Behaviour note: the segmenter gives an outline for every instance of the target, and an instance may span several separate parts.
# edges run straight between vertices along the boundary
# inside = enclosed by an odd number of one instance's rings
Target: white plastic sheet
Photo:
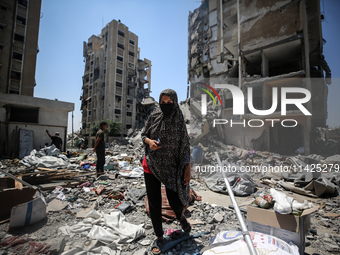
[[[288,214],[292,213],[293,210],[302,210],[307,209],[313,207],[313,203],[308,203],[305,199],[303,203],[300,203],[293,198],[288,196],[284,193],[271,188],[270,191],[271,195],[275,201],[274,206],[274,210],[279,213],[284,214]]]
[[[113,244],[117,245],[122,244],[129,243],[141,236],[145,235],[145,231],[142,225],[137,225],[127,222],[125,216],[118,210],[113,209],[111,210],[103,211],[99,211],[93,210],[85,217],[83,221],[75,225],[71,226],[64,226],[59,228],[59,231],[63,234],[72,236],[78,233],[87,233],[87,237],[93,240],[97,240],[108,245]]]
[[[113,250],[108,247],[104,246],[99,246],[101,247],[96,247],[89,250],[85,250],[81,247],[77,247],[73,249],[64,252],[60,255],[93,255],[97,254],[104,255],[118,255],[121,253],[118,251]]]
[[[131,168],[130,164],[126,161],[119,161],[118,163],[119,167],[124,169],[125,170],[130,170]]]
[[[292,211],[292,203],[293,199],[292,197],[288,197],[285,193],[278,191],[272,188],[270,190],[271,195],[273,198],[275,202],[274,205],[274,210],[279,213],[284,214],[290,214]]]
[[[62,168],[66,167],[70,164],[69,159],[56,148],[55,145],[53,145],[49,147],[46,147],[38,151],[35,150],[35,149],[31,151],[29,155],[24,157],[19,163],[29,167],[34,166],[38,167],[53,168]]]
[[[125,172],[121,171],[120,174],[121,175],[125,177],[134,178],[139,178],[143,177],[144,173],[144,171],[142,167],[137,167],[133,168],[130,172]]]

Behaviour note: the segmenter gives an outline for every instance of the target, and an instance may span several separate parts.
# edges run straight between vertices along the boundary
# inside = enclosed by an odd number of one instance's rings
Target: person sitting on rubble
[[[62,151],[62,139],[60,137],[59,132],[56,132],[54,136],[51,135],[47,129],[46,132],[51,139],[52,140],[51,145],[53,145],[53,143],[56,147],[57,148],[61,151]]]
[[[190,142],[182,112],[179,107],[177,95],[175,91],[171,89],[167,89],[162,91],[159,98],[160,108],[152,113],[148,118],[142,133],[142,140],[145,147],[145,154],[143,161],[144,176],[150,211],[150,215],[154,230],[157,237],[151,249],[153,254],[159,254],[164,243],[163,234],[161,208],[162,203],[161,190],[161,183],[165,184],[166,193],[169,203],[181,225],[182,229],[188,234],[191,230],[191,226],[184,215],[184,207],[189,203],[190,193],[190,188],[189,183],[191,178],[190,173],[191,169],[190,164]]]
[[[93,152],[96,152],[97,156],[97,160],[96,167],[97,177],[98,177],[103,174],[104,174],[105,154],[105,146],[104,133],[107,129],[108,127],[108,123],[106,122],[101,122],[100,124],[100,128],[96,134],[96,140],[95,145],[93,149]]]

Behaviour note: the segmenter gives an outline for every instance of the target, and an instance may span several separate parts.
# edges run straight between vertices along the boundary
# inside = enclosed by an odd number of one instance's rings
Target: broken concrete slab
[[[52,201],[48,203],[47,208],[47,212],[54,212],[62,210],[66,207],[67,207],[68,203],[66,201],[62,201],[58,199],[53,199]]]
[[[49,250],[50,254],[52,255],[56,255],[61,254],[64,250],[66,243],[65,237],[61,237],[57,239],[51,246]]]

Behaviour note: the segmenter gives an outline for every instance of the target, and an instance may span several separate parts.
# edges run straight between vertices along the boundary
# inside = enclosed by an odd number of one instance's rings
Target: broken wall
[[[51,135],[55,135],[55,132],[59,132],[63,142],[63,148],[65,148],[67,131],[68,117],[68,113],[74,110],[74,104],[70,103],[53,100],[17,95],[8,95],[0,94],[0,121],[1,125],[0,132],[1,130],[0,153],[3,154],[13,156],[18,156],[19,142],[19,135],[18,133],[19,129],[32,130],[33,132],[33,148],[37,150],[44,147],[45,143],[51,144],[51,140],[46,133],[46,129],[49,130]],[[23,109],[23,111],[32,110],[32,116],[27,117],[25,114],[21,115],[17,111],[15,118],[11,116],[11,109],[16,109],[18,110]]]
[[[297,144],[305,146],[308,153],[311,142],[311,130],[318,126],[325,126],[327,117],[327,86],[330,82],[330,70],[322,54],[322,37],[320,11],[320,0],[307,1],[273,0],[239,0],[239,9],[237,5],[238,1],[228,1],[208,0],[202,1],[202,5],[189,14],[188,21],[188,83],[195,84],[202,82],[213,87],[217,84],[233,84],[241,88],[247,99],[247,87],[253,87],[253,104],[256,109],[269,109],[272,103],[272,87],[297,87],[307,88],[312,93],[312,99],[304,106],[313,113],[311,118],[300,119],[301,112],[295,107],[289,106],[286,118],[299,119],[300,127],[290,131],[293,137],[302,136],[297,140]],[[238,128],[234,130],[228,130],[221,139],[225,138],[225,143],[245,147],[252,148],[252,143],[266,150],[278,150],[277,143],[286,143],[282,140],[273,138],[274,133],[281,136],[290,135],[278,127],[274,128],[263,127],[251,134],[247,128]],[[222,92],[224,114],[233,108],[233,100],[231,94]],[[280,100],[274,115],[281,117]],[[191,89],[190,95],[195,98],[200,91]],[[230,78],[240,78],[234,83],[229,83]],[[238,117],[226,114],[223,118],[236,118]],[[300,84],[295,83],[302,78],[307,78]],[[250,114],[249,109],[245,107],[246,114]],[[238,42],[238,32],[241,34]],[[324,79],[324,71],[327,79]],[[308,78],[320,78],[319,80]],[[245,121],[249,117],[244,116]]]
[[[241,51],[248,51],[264,47],[284,40],[297,35],[302,31],[303,26],[302,22],[301,1],[292,1],[288,0],[282,1],[271,1],[259,0],[255,1],[246,0],[240,1],[241,27],[240,25],[241,33]]]

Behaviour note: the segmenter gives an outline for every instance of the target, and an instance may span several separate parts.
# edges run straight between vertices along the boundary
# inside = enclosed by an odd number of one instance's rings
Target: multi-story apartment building
[[[91,131],[91,127],[95,122],[107,119],[122,123],[122,134],[124,135],[128,129],[134,128],[138,119],[140,105],[144,97],[148,97],[150,93],[151,79],[151,61],[147,59],[141,60],[138,45],[138,36],[133,33],[120,21],[113,20],[102,29],[100,36],[92,35],[84,45],[84,50],[85,66],[81,99],[82,101],[81,109],[82,113],[82,135],[89,135]]]
[[[51,142],[45,131],[48,129],[53,133],[58,131],[63,141],[63,150],[65,150],[68,120],[68,113],[74,110],[74,104],[65,102],[34,97],[36,64],[38,49],[38,39],[40,19],[41,0],[0,0],[0,155],[15,156],[20,158],[30,153],[32,149],[39,149],[47,144]]]
[[[223,119],[234,119],[241,123],[255,118],[264,121],[264,125],[258,128],[238,126],[233,128],[227,125],[217,127],[217,133],[228,144],[232,144],[242,147],[286,153],[291,153],[299,148],[303,148],[305,153],[310,153],[313,141],[313,130],[326,125],[327,113],[327,88],[326,84],[330,84],[331,73],[322,53],[324,41],[322,35],[320,4],[320,0],[278,0],[274,1],[258,0],[204,0],[199,8],[190,13],[188,19],[188,83],[193,84],[204,82],[213,87],[217,84],[231,83],[238,87],[243,93],[246,101],[249,87],[253,92],[253,108],[260,110],[270,109],[273,101],[272,96],[273,88],[297,87],[301,87],[310,91],[312,98],[304,105],[313,116],[306,116],[299,109],[290,105],[284,117],[281,112],[280,94],[278,94],[278,106],[273,114],[269,116],[259,116],[251,113],[245,100],[245,115],[233,115],[233,98],[230,91],[224,90],[220,92],[223,104],[219,117]],[[294,119],[299,124],[294,127],[284,129],[280,122],[285,119]],[[190,97],[194,98],[200,92],[192,86]],[[192,102],[191,106],[200,115],[199,103]],[[266,122],[265,118],[273,118],[277,120],[273,127],[271,122]],[[292,93],[292,97],[298,98],[300,95]]]
[[[38,50],[38,38],[40,18],[41,0],[0,0],[0,85],[0,92],[6,94],[15,94],[33,96],[35,84],[35,75],[36,61]]]

